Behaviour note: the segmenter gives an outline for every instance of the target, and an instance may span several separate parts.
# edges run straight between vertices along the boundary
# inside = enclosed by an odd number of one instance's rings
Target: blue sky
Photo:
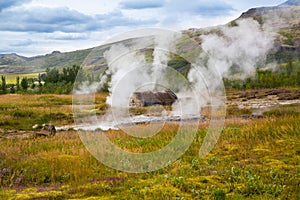
[[[7,53],[17,53],[21,55],[30,56],[46,54],[56,50],[64,52],[87,48],[97,46],[110,37],[124,32],[142,28],[166,28],[174,30],[179,30],[212,26],[224,24],[236,18],[243,12],[253,7],[270,6],[274,6],[285,2],[285,0],[256,0],[252,1],[226,0],[193,0],[189,1],[185,0],[154,0],[150,1],[142,0],[71,0],[0,0],[0,54]]]

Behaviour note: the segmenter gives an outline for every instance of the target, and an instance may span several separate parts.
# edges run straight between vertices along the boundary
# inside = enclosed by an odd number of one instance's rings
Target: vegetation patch
[[[184,198],[189,199],[201,198],[214,199],[264,199],[275,198],[296,199],[300,192],[299,183],[300,177],[298,165],[300,158],[298,153],[300,142],[299,116],[291,115],[275,115],[269,118],[251,120],[248,124],[240,123],[228,124],[224,130],[217,144],[211,153],[203,159],[196,157],[206,132],[206,126],[200,128],[191,148],[178,160],[166,168],[158,171],[141,174],[130,174],[111,169],[103,165],[92,156],[85,148],[75,131],[62,132],[53,138],[17,139],[0,139],[1,150],[0,169],[1,198],[6,199],[12,198],[23,199],[82,199],[103,197],[104,198],[128,199],[175,198],[180,199]],[[127,136],[123,135],[118,131],[107,132],[108,137],[120,147],[132,152],[149,152],[167,144],[176,132],[178,126],[170,124],[160,132],[156,139],[148,140],[134,140]]]

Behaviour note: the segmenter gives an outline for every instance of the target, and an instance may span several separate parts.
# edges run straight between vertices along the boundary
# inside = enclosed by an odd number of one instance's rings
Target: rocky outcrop
[[[283,54],[293,52],[298,54],[300,51],[300,0],[290,0],[278,6],[272,7],[253,8],[242,14],[238,19],[248,18],[252,18],[258,21],[264,28],[269,30],[273,32],[275,42],[275,46],[279,52],[279,53]]]

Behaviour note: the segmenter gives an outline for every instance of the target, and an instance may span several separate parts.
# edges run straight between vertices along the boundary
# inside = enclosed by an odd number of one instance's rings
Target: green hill
[[[23,57],[16,54],[6,54],[0,56],[0,74],[21,73],[31,73],[42,72],[46,70],[47,68],[51,68],[55,67],[59,69],[67,67],[74,65],[80,65],[88,54],[90,53],[91,49],[84,49],[86,50],[81,50],[70,52],[65,53],[55,52],[42,56],[31,57],[29,58]]]
[[[256,20],[266,28],[270,29],[273,33],[277,51],[270,56],[271,59],[276,59],[277,62],[284,63],[300,58],[300,0],[291,0],[280,5],[273,7],[253,8],[244,13],[237,19],[248,18],[253,18]],[[48,68],[55,68],[60,69],[72,66],[73,65],[80,65],[91,51],[93,49],[86,49],[63,53],[56,51],[43,56],[29,57],[29,58],[15,54],[4,54],[0,55],[0,74],[19,74],[43,72]],[[217,31],[220,26],[208,29],[189,29],[182,32],[192,37],[201,44],[199,36],[203,34],[208,34],[213,31]],[[91,63],[92,67],[96,69],[105,66],[105,61],[100,56],[100,63],[98,60],[96,64]],[[190,48],[195,48],[192,46],[181,41],[181,48],[188,52]],[[186,73],[188,65],[185,67],[179,67],[181,72]],[[235,26],[236,19],[226,25],[227,26]],[[103,47],[103,51],[109,47],[107,46]],[[170,63],[174,65],[177,58],[173,62]]]

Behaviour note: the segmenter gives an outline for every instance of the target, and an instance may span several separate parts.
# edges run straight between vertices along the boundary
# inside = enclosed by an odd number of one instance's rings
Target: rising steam
[[[209,153],[217,142],[224,124],[225,113],[225,92],[222,78],[227,77],[232,78],[234,73],[241,78],[250,76],[256,68],[264,63],[268,52],[272,47],[272,41],[267,32],[263,31],[259,24],[253,20],[242,20],[234,27],[221,27],[217,32],[201,36],[202,43],[201,48],[196,41],[184,35],[170,31],[157,31],[150,29],[142,37],[134,32],[126,40],[97,48],[88,56],[76,81],[75,97],[73,99],[73,108],[80,138],[91,153],[104,164],[118,170],[129,172],[145,172],[154,171],[167,166],[181,156],[191,145],[196,135],[199,125],[201,108],[209,105],[211,112],[208,130],[199,151],[199,156],[203,157]],[[136,153],[125,151],[112,142],[103,131],[108,129],[119,128],[129,135],[141,138],[148,138],[153,136],[161,130],[165,122],[174,120],[180,121],[177,133],[170,143],[156,151],[145,153]],[[172,90],[179,98],[172,106],[172,113],[162,109],[160,117],[144,116],[133,116],[129,115],[129,98],[136,91],[149,91]],[[99,88],[109,79],[109,95],[106,101],[110,106],[106,114],[100,117],[95,112],[95,99],[94,95],[98,89],[95,85],[95,81],[90,81],[82,77],[92,77],[91,74],[100,79],[96,81]],[[178,55],[191,64],[189,72],[185,76],[167,65],[171,55]],[[144,126],[135,126],[137,122],[151,122]],[[106,60],[107,68],[103,67],[103,60]],[[182,48],[181,44],[192,48]],[[101,69],[105,69],[104,76]],[[85,73],[92,73],[86,76]]]
[[[129,117],[128,109],[130,96],[137,91],[153,91],[170,90],[176,93],[179,99],[172,107],[173,112],[167,114],[170,116],[178,115],[182,116],[199,115],[202,106],[212,105],[212,98],[215,106],[224,106],[225,97],[222,78],[245,78],[250,76],[255,72],[256,68],[265,64],[268,52],[273,48],[273,40],[269,32],[264,30],[257,21],[250,19],[244,19],[236,22],[236,26],[227,26],[219,27],[217,31],[211,31],[211,33],[200,36],[201,45],[182,53],[178,41],[187,36],[178,33],[170,32],[147,35],[130,39],[115,43],[105,50],[94,51],[92,59],[98,58],[100,53],[102,53],[108,67],[98,83],[99,87],[109,80],[109,95],[106,102],[112,110],[100,119],[101,123],[116,121],[115,116],[119,119],[115,124],[121,123]],[[167,65],[171,54],[178,54],[191,63],[191,67],[186,77]],[[77,94],[94,93],[96,89],[93,83],[90,92],[87,86],[90,85],[82,81]],[[197,44],[193,39],[188,38],[189,43]],[[161,115],[163,116],[167,115],[165,111]],[[90,59],[87,63],[93,63]],[[111,111],[115,112],[112,117]],[[89,67],[87,65],[82,68]]]
[[[262,30],[262,28],[257,21],[250,19],[245,19],[237,21],[237,26],[231,27],[221,27],[219,34],[212,34],[201,36],[203,52],[200,56],[203,60],[208,60],[204,64],[209,68],[213,67],[217,68],[222,77],[232,78],[232,70],[238,71],[241,78],[244,78],[252,75],[256,68],[265,64],[268,52],[274,47],[273,40],[269,32]]]

